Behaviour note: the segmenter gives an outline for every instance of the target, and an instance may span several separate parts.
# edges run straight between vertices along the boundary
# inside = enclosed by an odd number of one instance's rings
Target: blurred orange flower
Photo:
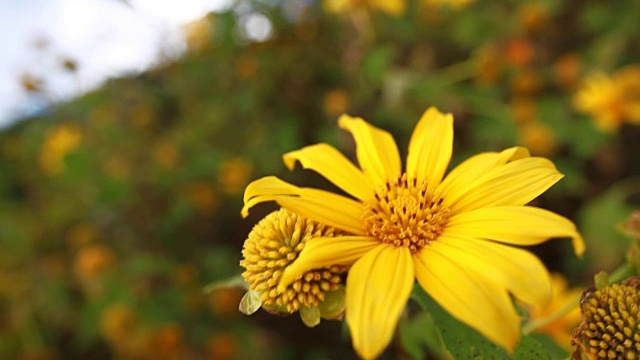
[[[116,256],[111,248],[103,244],[91,244],[80,249],[77,254],[74,266],[74,271],[77,278],[82,282],[88,285],[107,270],[113,266],[116,260]]]
[[[239,347],[238,340],[233,334],[229,333],[218,333],[211,336],[208,342],[208,347],[209,359],[214,360],[228,360],[237,358]]]

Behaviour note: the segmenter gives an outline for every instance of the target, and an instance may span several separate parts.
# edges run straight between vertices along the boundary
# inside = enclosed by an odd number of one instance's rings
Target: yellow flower
[[[321,143],[285,154],[283,158],[290,169],[299,161],[303,167],[315,170],[347,193],[349,197],[317,189],[296,187],[275,177],[265,177],[252,182],[245,190],[243,216],[254,205],[267,201],[275,201],[284,207],[301,215],[344,231],[353,235],[332,238],[320,237],[309,240],[297,259],[282,274],[279,288],[287,287],[309,269],[332,265],[351,265],[346,282],[346,320],[351,331],[354,348],[363,358],[374,358],[382,352],[389,342],[416,280],[438,303],[455,317],[478,331],[497,344],[511,351],[518,341],[520,320],[511,300],[510,293],[526,303],[541,304],[552,296],[549,275],[539,259],[525,250],[507,245],[535,245],[554,237],[571,237],[577,254],[584,252],[584,242],[571,221],[549,211],[525,205],[549,188],[562,177],[549,160],[530,156],[526,149],[514,147],[500,152],[483,153],[466,160],[443,178],[451,158],[453,139],[453,117],[430,107],[424,114],[415,129],[410,141],[405,173],[401,168],[399,152],[392,135],[361,120],[343,114],[338,124],[354,136],[360,169],[333,147]]]
[[[298,256],[308,241],[316,237],[329,238],[340,235],[342,232],[331,227],[308,219],[284,209],[280,209],[269,214],[253,228],[244,244],[242,252],[243,258],[239,264],[246,269],[241,275],[249,285],[250,289],[241,301],[240,310],[248,316],[262,307],[271,312],[282,314],[289,314],[300,310],[300,316],[306,325],[312,327],[319,323],[321,317],[332,319],[340,317],[344,308],[340,274],[345,272],[344,267],[333,265],[306,269],[299,278],[280,288],[278,286],[282,275]]]
[[[364,9],[368,9],[372,11],[380,11],[392,16],[399,16],[403,14],[406,8],[406,4],[405,0],[323,0],[323,6],[327,12],[342,13],[360,11]]]
[[[70,124],[62,124],[47,132],[40,154],[40,164],[43,170],[49,175],[55,175],[64,170],[64,160],[66,156],[75,150],[80,146],[82,139],[82,135],[80,130],[77,126]]]
[[[586,291],[581,299],[582,323],[574,333],[573,342],[576,348],[573,358],[580,358],[580,353],[584,354],[588,359],[640,359],[640,277],[632,277],[619,284],[608,285],[599,290]]]
[[[584,289],[574,288],[568,289],[567,280],[561,275],[555,273],[551,275],[552,293],[552,301],[542,306],[533,306],[529,307],[529,311],[530,323],[541,321],[545,323],[534,331],[547,334],[559,345],[567,351],[571,351],[571,338],[573,330],[580,324],[581,318],[579,299]]]
[[[595,124],[600,130],[608,132],[617,130],[624,120],[633,123],[640,123],[640,66],[628,66],[609,76],[600,72],[592,74],[586,78],[574,98],[574,107],[580,112],[589,114],[594,117]]]

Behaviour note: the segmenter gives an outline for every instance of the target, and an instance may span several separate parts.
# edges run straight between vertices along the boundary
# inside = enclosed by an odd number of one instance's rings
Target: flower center
[[[431,242],[436,240],[446,226],[450,215],[450,209],[442,205],[443,198],[434,196],[427,188],[427,181],[419,181],[415,178],[409,179],[406,173],[394,180],[387,181],[384,187],[375,192],[375,200],[365,202],[364,227],[367,234],[376,238],[381,242],[391,244],[397,247],[407,247],[414,254]]]
[[[263,305],[275,311],[293,313],[302,306],[310,307],[315,306],[324,300],[326,293],[338,289],[341,281],[340,274],[346,270],[339,266],[309,270],[299,279],[290,284],[284,292],[277,291],[278,284],[285,268],[295,260],[309,239],[320,236],[329,237],[340,235],[340,233],[332,227],[324,225],[300,216],[285,209],[281,209],[271,213],[253,227],[244,244],[242,252],[243,258],[239,264],[246,269],[242,275],[251,288],[259,293]]]
[[[614,284],[597,291],[581,301],[582,303],[583,322],[573,335],[578,338],[578,344],[587,352],[598,359],[635,359],[640,355],[640,313],[639,309],[640,293],[640,278],[629,279],[621,284]]]

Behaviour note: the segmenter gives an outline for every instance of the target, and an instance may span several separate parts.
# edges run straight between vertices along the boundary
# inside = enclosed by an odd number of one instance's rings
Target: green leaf
[[[545,351],[543,346],[533,338],[526,336],[522,337],[512,357],[502,348],[492,343],[479,333],[451,316],[448,312],[443,309],[427,294],[417,285],[412,294],[412,298],[416,300],[423,308],[427,309],[432,316],[435,324],[441,331],[444,342],[452,357],[457,360],[488,359],[499,359],[538,360],[549,359],[549,355]]]
[[[403,350],[407,352],[413,359],[426,359],[428,353],[433,355],[438,359],[443,359],[447,358],[447,352],[442,335],[434,322],[433,318],[430,313],[426,312],[417,313],[412,319],[402,319],[399,325],[398,332],[400,340],[403,346]]]
[[[592,269],[606,269],[615,268],[621,261],[631,242],[629,238],[617,229],[618,224],[624,222],[635,207],[625,200],[640,187],[640,178],[630,178],[615,185],[601,195],[588,201],[582,208],[578,216],[580,228],[589,250],[587,255]]]
[[[253,290],[248,290],[245,294],[241,300],[239,307],[239,309],[242,313],[246,315],[250,315],[256,312],[260,308],[262,304],[259,293]]]

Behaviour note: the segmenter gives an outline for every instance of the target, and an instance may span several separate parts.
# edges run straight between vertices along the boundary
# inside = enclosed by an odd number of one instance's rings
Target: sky
[[[0,128],[10,125],[16,118],[38,112],[48,103],[68,99],[99,86],[105,79],[144,70],[158,61],[161,55],[175,56],[185,49],[181,29],[184,24],[202,17],[211,11],[219,11],[230,5],[231,0],[0,0]],[[43,93],[28,93],[22,85],[25,79],[45,79]],[[75,72],[65,71],[62,65],[66,60],[72,60],[78,65]]]

